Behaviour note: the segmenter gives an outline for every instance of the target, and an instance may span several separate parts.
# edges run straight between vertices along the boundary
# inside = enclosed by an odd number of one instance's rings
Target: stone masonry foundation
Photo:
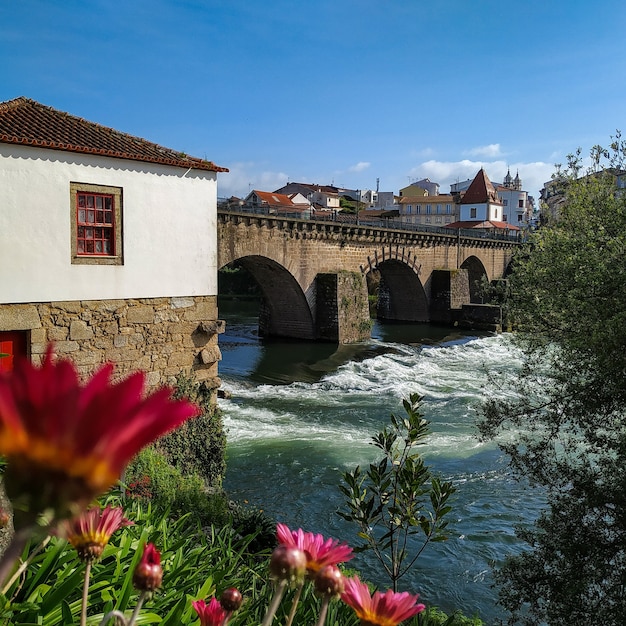
[[[205,383],[210,389],[217,389],[221,384],[218,374],[218,362],[222,358],[217,342],[218,334],[224,331],[224,323],[217,319],[217,295],[138,299],[74,301],[0,305],[0,330],[23,331],[27,334],[27,344],[31,358],[36,363],[40,362],[49,342],[53,342],[56,355],[71,358],[81,375],[87,376],[105,362],[116,363],[115,375],[119,377],[140,369],[147,373],[147,383],[149,387],[173,383],[179,373],[193,374],[196,380]]]

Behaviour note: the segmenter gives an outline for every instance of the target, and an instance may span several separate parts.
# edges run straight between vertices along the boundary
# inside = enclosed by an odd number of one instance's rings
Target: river
[[[427,325],[374,325],[371,342],[348,346],[286,342],[259,342],[255,309],[246,303],[220,302],[220,317],[227,321],[226,332],[218,338],[223,358],[219,366],[224,388],[233,396],[219,401],[227,431],[227,473],[224,486],[234,499],[247,502],[290,526],[355,544],[356,527],[342,520],[335,512],[345,504],[338,488],[342,473],[380,458],[370,438],[388,423],[390,413],[403,414],[402,401],[415,391],[426,397],[422,408],[432,431],[421,451],[432,470],[457,487],[449,516],[448,541],[429,545],[408,575],[400,581],[400,589],[420,594],[422,601],[448,612],[459,609],[467,615],[477,614],[489,625],[505,615],[496,604],[497,593],[492,587],[491,566],[522,547],[514,534],[514,525],[534,520],[542,505],[541,494],[512,478],[505,459],[493,443],[481,443],[476,436],[475,415],[487,384],[487,373],[505,375],[520,365],[506,335],[461,332]],[[372,556],[364,553],[351,562],[367,578],[387,588],[388,584]]]

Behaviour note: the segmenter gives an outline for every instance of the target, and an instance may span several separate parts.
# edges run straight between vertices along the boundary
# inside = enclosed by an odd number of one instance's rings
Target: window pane
[[[96,205],[95,205],[97,209],[102,209],[103,207],[103,199],[101,196],[97,196],[95,199],[96,201]]]
[[[78,221],[84,224],[86,216],[86,211],[83,209],[79,209],[78,214]]]
[[[84,207],[86,206],[85,202],[85,198],[84,195],[78,195],[78,206],[80,207]]]
[[[106,240],[102,243],[104,243],[104,252],[107,254],[111,254],[111,244],[109,240]]]
[[[102,253],[102,242],[100,241],[95,241],[95,253]]]
[[[88,253],[93,253],[94,249],[94,242],[92,241],[86,241],[85,244],[85,252]]]
[[[86,228],[85,231],[85,238],[88,239],[93,239],[93,228]]]
[[[85,205],[89,208],[93,208],[94,206],[94,196],[86,196],[87,205]]]
[[[78,238],[83,239],[84,239],[85,235],[85,228],[81,226],[79,227],[78,228]]]
[[[95,219],[95,212],[92,210],[88,210],[87,213],[87,223],[94,223]]]
[[[78,240],[77,245],[77,249],[78,253],[84,253],[85,249],[84,241],[82,240]]]
[[[112,212],[106,210],[105,215],[104,223],[112,224],[113,222],[113,216]]]
[[[112,198],[110,197],[106,197],[105,200],[105,204],[104,206],[106,210],[112,210],[113,206],[112,205]]]
[[[104,223],[104,212],[101,210],[97,210],[96,213],[96,223]]]

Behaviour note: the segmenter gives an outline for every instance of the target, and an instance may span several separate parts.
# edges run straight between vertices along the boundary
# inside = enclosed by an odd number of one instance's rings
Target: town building
[[[57,354],[72,359],[82,375],[90,373],[106,361],[116,362],[118,376],[137,369],[146,371],[149,386],[171,383],[180,372],[192,373],[211,388],[218,388],[217,363],[221,359],[216,337],[222,327],[217,310],[217,174],[228,169],[21,97],[0,104],[0,319],[0,342],[13,356],[0,361],[5,369],[11,367],[11,358],[22,354],[38,362],[51,341]]]
[[[283,194],[274,192],[269,192],[257,190],[253,190],[244,199],[242,205],[243,210],[250,210],[263,213],[281,215],[285,217],[297,217],[305,219],[311,219],[312,203],[300,193]]]
[[[528,225],[532,218],[534,209],[534,200],[532,196],[529,196],[528,192],[522,189],[522,182],[518,173],[512,178],[509,169],[502,183],[493,183],[494,188],[502,204],[503,209],[501,221],[509,223],[517,226],[524,227]],[[451,194],[461,198],[470,186],[474,179],[467,179],[467,180],[455,183],[451,185]]]
[[[404,196],[399,198],[398,205],[400,222],[407,224],[421,224],[437,226],[442,226],[453,222],[459,219],[458,207],[455,197],[449,194],[444,194],[440,195]]]
[[[459,229],[474,228],[498,232],[499,231],[519,230],[519,226],[503,221],[504,204],[483,168],[481,168],[465,191],[460,195],[459,204],[459,221],[447,224],[447,227]]]
[[[399,197],[413,197],[421,195],[426,195],[435,196],[440,194],[440,184],[433,182],[428,178],[425,178],[414,182],[407,186],[399,190]]]

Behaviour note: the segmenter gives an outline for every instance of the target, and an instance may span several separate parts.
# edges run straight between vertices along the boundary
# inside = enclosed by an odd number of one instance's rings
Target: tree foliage
[[[487,401],[478,427],[486,438],[508,433],[501,446],[510,456],[513,470],[545,489],[548,506],[533,526],[517,532],[530,546],[523,554],[508,558],[495,575],[501,587],[500,601],[511,613],[510,623],[553,625],[586,621],[616,626],[626,624],[626,189],[619,190],[615,179],[626,161],[626,145],[618,131],[608,150],[596,145],[591,151],[590,168],[583,170],[580,150],[568,158],[567,166],[555,174],[565,195],[559,218],[534,233],[516,259],[508,284],[507,314],[517,329],[515,340],[525,355],[524,367],[514,384],[519,394],[513,399],[493,398]]]
[[[403,401],[406,417],[391,415],[390,424],[372,438],[372,444],[384,454],[379,461],[371,464],[364,474],[359,466],[343,475],[344,484],[339,487],[346,500],[348,512],[338,512],[342,518],[356,524],[359,530],[358,535],[363,541],[354,551],[372,550],[392,583],[395,592],[398,587],[398,581],[412,566],[429,542],[446,540],[445,530],[447,523],[445,517],[451,510],[448,501],[455,489],[451,483],[442,481],[431,473],[420,454],[416,450],[416,446],[423,444],[428,432],[428,423],[418,409],[423,397],[412,393],[409,399]],[[408,539],[416,540],[421,535],[413,551]]]

